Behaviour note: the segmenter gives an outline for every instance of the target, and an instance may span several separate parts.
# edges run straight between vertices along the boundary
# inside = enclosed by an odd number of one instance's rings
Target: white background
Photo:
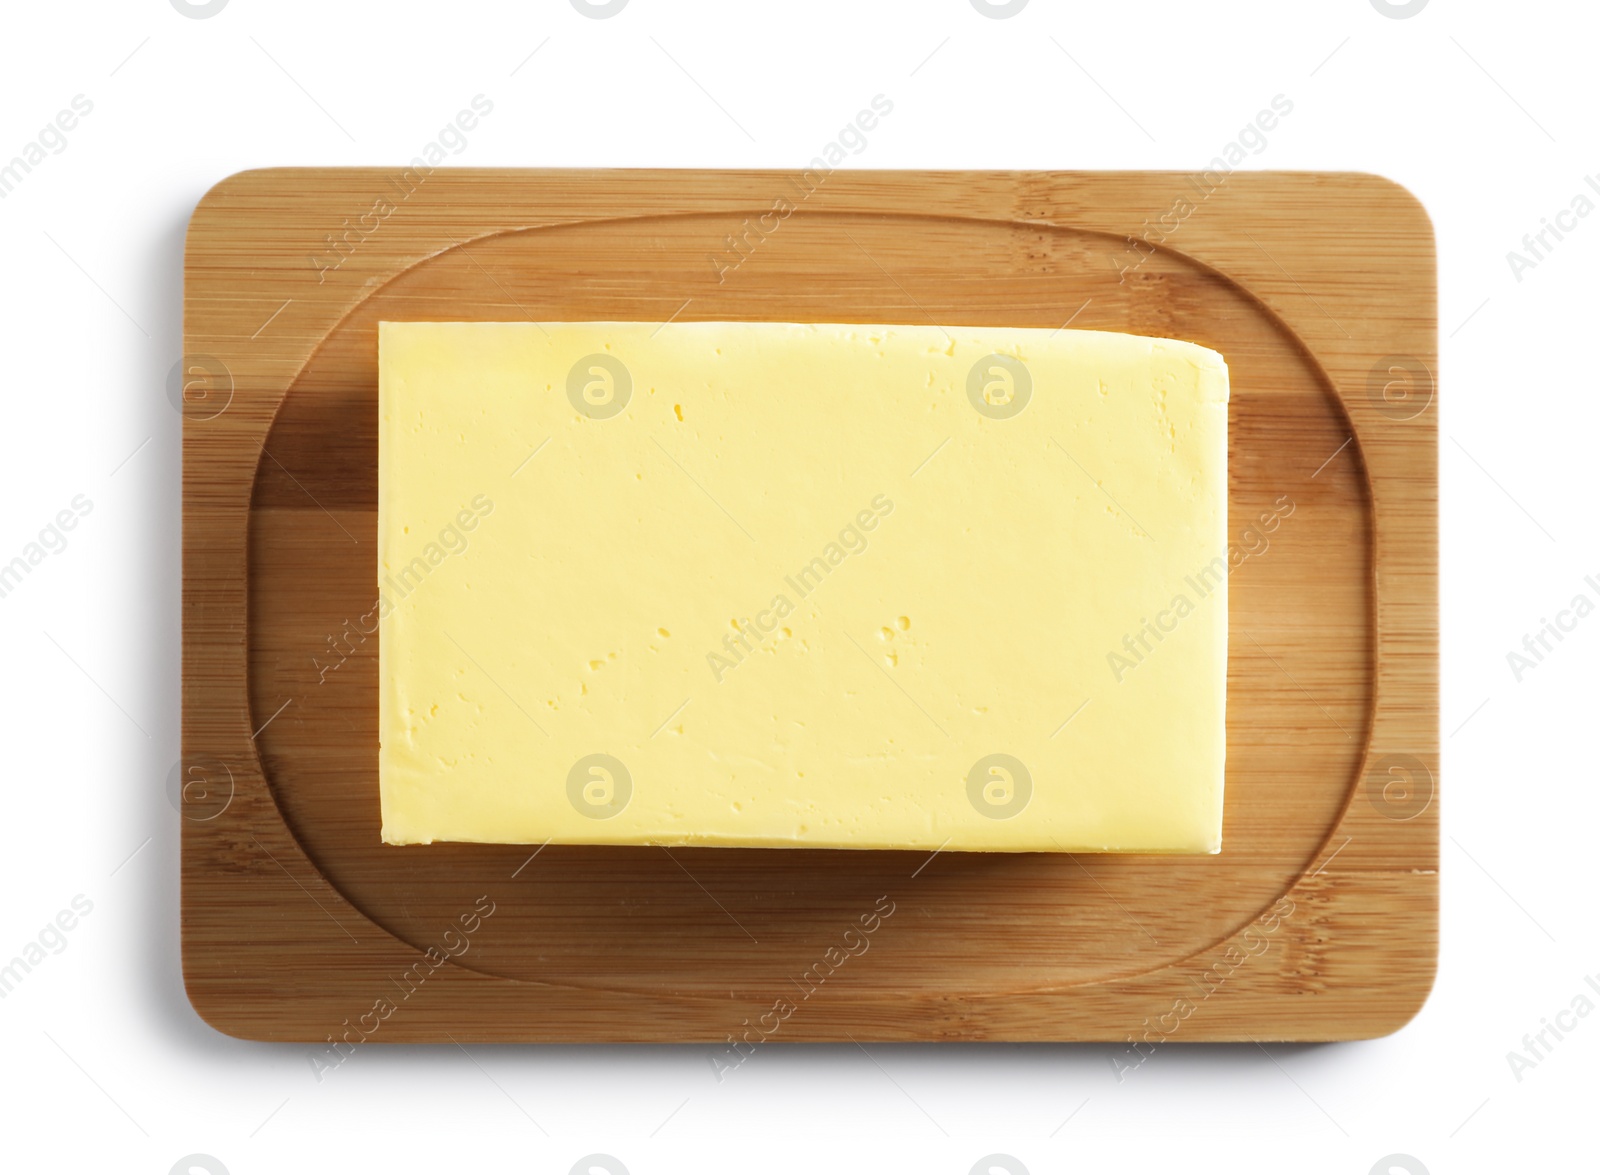
[[[1506,257],[1599,173],[1591,7],[1435,1],[1402,20],[1363,0],[1197,4],[1034,1],[1008,20],[983,16],[966,0],[768,5],[633,1],[610,20],[583,16],[566,0],[441,5],[234,1],[204,20],[161,0],[8,5],[0,38],[0,160],[20,150],[80,93],[94,109],[0,204],[5,406],[0,432],[0,563],[18,553],[77,494],[94,504],[75,532],[0,604],[6,851],[0,855],[0,962],[23,949],[79,893],[94,909],[0,1005],[0,1168],[163,1172],[196,1151],[232,1172],[483,1169],[566,1172],[580,1156],[603,1151],[636,1175],[659,1171],[891,1169],[962,1173],[994,1151],[1038,1171],[1109,1168],[1360,1173],[1397,1151],[1433,1173],[1544,1165],[1563,1151],[1591,1164],[1600,1014],[1587,1018],[1519,1081],[1506,1058],[1600,973],[1593,876],[1597,619],[1587,619],[1519,683],[1506,654],[1600,574],[1592,511],[1597,424],[1593,262],[1600,256],[1600,215],[1585,220],[1519,281]],[[163,385],[179,354],[182,232],[199,195],[229,172],[268,165],[402,164],[480,92],[496,104],[454,163],[491,166],[800,166],[878,92],[896,104],[852,165],[897,168],[1199,168],[1280,92],[1295,104],[1251,167],[1373,170],[1405,183],[1431,210],[1440,245],[1444,656],[1443,949],[1435,994],[1411,1025],[1381,1041],[1319,1047],[1169,1047],[1120,1085],[1102,1047],[768,1047],[720,1086],[700,1048],[369,1047],[319,1085],[301,1047],[251,1044],[219,1036],[191,1012],[180,985],[177,911],[178,820],[163,791],[178,751],[180,422]]]

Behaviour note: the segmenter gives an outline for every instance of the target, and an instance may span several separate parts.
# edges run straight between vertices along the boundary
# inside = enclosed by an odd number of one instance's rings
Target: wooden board
[[[1438,686],[1435,259],[1431,226],[1416,200],[1390,182],[1355,174],[1236,173],[1203,199],[1192,177],[1173,173],[836,172],[807,196],[788,172],[439,170],[426,177],[352,169],[255,171],[226,179],[203,198],[188,230],[185,303],[182,922],[185,983],[199,1014],[224,1032],[263,1040],[581,1041],[876,1040],[1128,1040],[1127,1065],[1164,1040],[1331,1039],[1382,1035],[1409,1020],[1431,988],[1437,950]],[[1230,364],[1230,536],[1250,552],[1231,576],[1227,798],[1222,855],[1208,858],[597,848],[380,844],[378,831],[375,620],[376,322],[380,320],[777,320],[1083,327],[1185,338],[1219,350]],[[1294,510],[1267,536],[1248,527],[1285,498]]]

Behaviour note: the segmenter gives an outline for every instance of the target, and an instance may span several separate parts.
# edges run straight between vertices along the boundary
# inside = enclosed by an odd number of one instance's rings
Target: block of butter
[[[1215,853],[1220,850],[1225,749],[1227,368],[1219,354],[1194,344],[1113,333],[1018,328],[752,323],[384,323],[380,327],[379,540],[381,810],[384,841],[808,847],[938,850]]]

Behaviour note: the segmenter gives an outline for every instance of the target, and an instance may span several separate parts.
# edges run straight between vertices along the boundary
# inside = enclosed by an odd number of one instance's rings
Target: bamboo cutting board
[[[1340,1039],[1388,1033],[1416,1013],[1433,981],[1437,939],[1438,685],[1435,260],[1431,226],[1416,200],[1385,180],[1354,174],[1235,173],[1211,193],[1177,173],[835,172],[808,194],[788,172],[438,170],[427,176],[349,169],[244,172],[208,192],[189,225],[185,289],[183,763],[175,788],[182,814],[183,964],[190,999],[207,1022],[239,1037],[316,1042],[328,1066],[365,1041],[706,1041],[721,1073],[768,1040],[1108,1040],[1129,1069],[1167,1040]],[[381,845],[377,815],[376,324],[380,319],[923,322],[1119,330],[1191,340],[1221,351],[1231,368],[1229,534],[1246,554],[1231,576],[1225,849],[1206,858],[700,849]],[[1251,524],[1292,504],[1270,535]]]

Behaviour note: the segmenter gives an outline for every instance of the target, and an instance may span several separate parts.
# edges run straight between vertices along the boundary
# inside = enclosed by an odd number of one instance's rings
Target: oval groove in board
[[[996,221],[798,212],[721,282],[706,255],[716,217],[682,216],[534,228],[478,239],[423,260],[373,292],[323,340],[284,397],[256,478],[250,521],[249,683],[254,729],[291,696],[301,704],[263,731],[257,744],[278,808],[312,861],[364,915],[422,951],[487,893],[498,906],[459,963],[490,974],[574,987],[715,997],[781,995],[885,895],[896,911],[872,937],[873,965],[843,967],[837,979],[866,991],[1027,992],[1139,975],[1203,951],[1254,919],[1314,861],[1348,800],[1365,747],[1372,703],[1371,501],[1356,444],[1323,466],[1352,434],[1330,383],[1297,339],[1247,291],[1177,253],[1161,250],[1121,281],[1099,233]],[[376,766],[377,638],[358,631],[375,602],[376,444],[376,324],[379,319],[843,321],[1058,326],[1076,312],[1072,326],[1184,338],[1218,349],[1230,363],[1230,537],[1286,496],[1295,509],[1231,577],[1227,806],[1223,855],[1210,858],[949,854],[784,850],[576,848],[445,844],[398,848],[379,842]]]

